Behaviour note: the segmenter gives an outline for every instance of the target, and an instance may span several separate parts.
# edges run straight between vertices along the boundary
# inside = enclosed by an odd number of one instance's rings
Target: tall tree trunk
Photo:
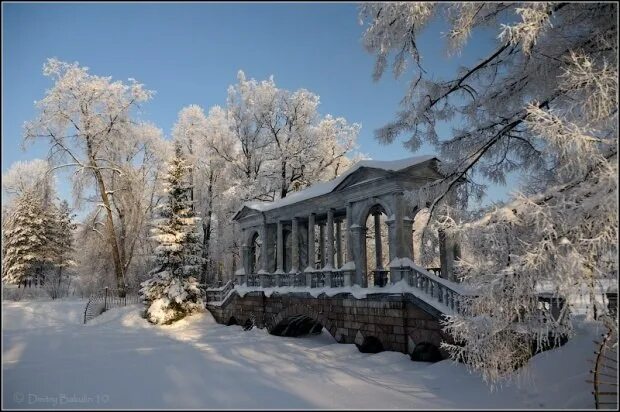
[[[117,239],[115,231],[111,206],[109,198],[104,181],[93,154],[90,141],[87,141],[88,157],[95,176],[103,204],[106,210],[106,229],[108,236],[108,240],[112,253],[118,291],[120,297],[125,297],[125,289],[123,267],[121,261]]]
[[[209,183],[207,193],[207,210],[205,218],[203,221],[203,243],[202,256],[204,260],[202,268],[202,283],[206,283],[207,274],[209,266],[210,260],[209,246],[210,242],[211,234],[212,207],[213,201],[213,187],[214,173],[212,168],[210,168],[209,175]]]

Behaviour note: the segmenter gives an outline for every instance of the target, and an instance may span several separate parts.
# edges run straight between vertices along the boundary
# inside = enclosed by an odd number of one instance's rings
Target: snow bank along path
[[[2,303],[3,343],[3,408],[290,408],[325,408],[382,409],[403,408],[594,408],[594,403],[587,383],[593,339],[597,332],[595,325],[579,328],[579,335],[561,348],[534,356],[526,372],[532,379],[491,392],[478,375],[468,373],[464,366],[448,361],[431,364],[410,361],[406,355],[392,351],[373,355],[360,353],[354,345],[337,344],[325,331],[322,335],[304,338],[289,338],[272,336],[259,329],[244,332],[240,326],[217,325],[209,313],[198,314],[171,326],[152,326],[139,316],[140,306],[136,305],[111,310],[82,326],[80,317],[85,301],[27,302]]]

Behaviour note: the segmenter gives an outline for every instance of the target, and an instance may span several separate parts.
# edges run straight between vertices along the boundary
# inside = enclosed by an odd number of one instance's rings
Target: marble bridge
[[[233,218],[240,228],[242,240],[242,266],[224,287],[206,289],[207,307],[220,324],[244,324],[250,321],[276,335],[295,336],[320,331],[324,326],[339,343],[356,343],[362,351],[392,350],[406,353],[432,347],[432,353],[446,355],[438,350],[441,341],[451,339],[441,331],[441,317],[459,312],[459,299],[470,292],[453,278],[453,262],[459,252],[458,245],[444,235],[440,235],[439,256],[440,267],[429,269],[416,265],[413,250],[413,221],[419,210],[404,198],[406,193],[441,178],[436,157],[424,156],[392,161],[361,161],[334,180],[317,184],[273,202],[246,203]]]

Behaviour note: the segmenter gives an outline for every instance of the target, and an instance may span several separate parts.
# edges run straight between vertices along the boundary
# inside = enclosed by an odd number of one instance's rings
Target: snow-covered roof
[[[270,202],[246,202],[241,208],[245,207],[259,211],[265,211],[275,209],[326,194],[331,192],[345,179],[350,175],[361,168],[371,168],[389,171],[399,171],[435,158],[435,156],[429,155],[424,156],[417,156],[391,161],[367,160],[359,161],[333,180],[326,182],[317,183],[303,190],[288,194],[285,198]]]

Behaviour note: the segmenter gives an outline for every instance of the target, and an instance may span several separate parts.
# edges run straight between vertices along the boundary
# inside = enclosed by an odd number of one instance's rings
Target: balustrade
[[[332,287],[343,287],[344,285],[344,275],[342,271],[334,271],[332,274],[332,279],[331,277],[332,283]]]
[[[392,267],[391,270],[379,269],[373,271],[374,281],[374,287],[384,287],[388,285],[390,277],[394,276],[398,279],[405,279],[409,285],[419,290],[438,303],[443,305],[456,313],[460,313],[460,292],[452,286],[450,282],[435,275],[406,265],[405,267]],[[351,286],[351,281],[354,271],[350,270],[328,270],[324,271],[300,272],[295,273],[261,274],[238,275],[237,283],[241,284],[245,283],[247,287],[261,287],[265,288],[274,287],[300,287],[318,288],[329,287],[338,288]],[[207,300],[221,300],[227,295],[228,291],[234,287],[234,283],[230,282],[219,291],[207,290]]]
[[[388,282],[388,278],[389,270],[383,269],[377,269],[373,271],[374,285],[378,287],[382,287],[386,286]]]

